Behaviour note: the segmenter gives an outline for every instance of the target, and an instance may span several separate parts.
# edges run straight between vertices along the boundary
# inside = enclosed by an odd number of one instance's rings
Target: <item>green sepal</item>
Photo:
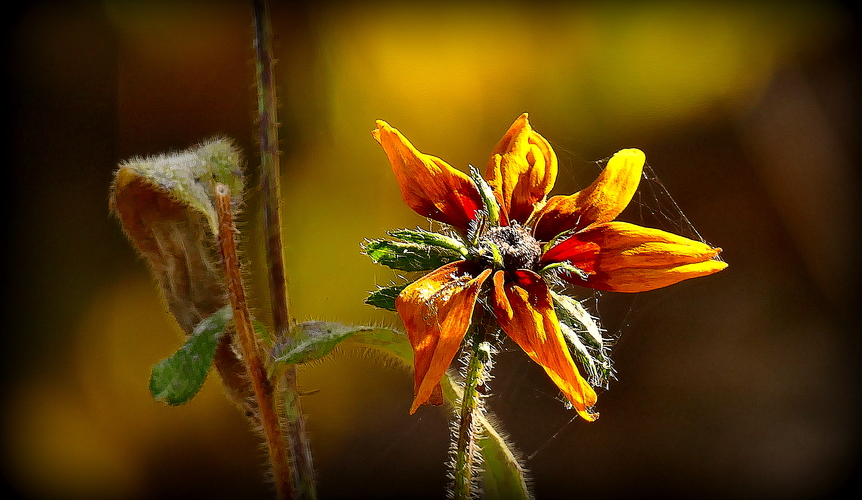
[[[484,205],[484,211],[487,218],[487,222],[493,227],[500,227],[500,216],[501,210],[493,190],[487,182],[482,176],[478,169],[472,165],[469,166],[470,176],[476,186]]]
[[[364,248],[367,255],[375,262],[397,270],[408,271],[428,271],[436,269],[446,264],[462,259],[461,255],[454,251],[433,246],[409,242],[399,242],[387,240],[374,240],[367,243]]]
[[[566,230],[555,236],[549,241],[543,245],[542,254],[547,253],[548,251],[559,243],[567,239],[578,231],[572,230]]]
[[[469,257],[469,253],[468,249],[462,242],[455,238],[437,233],[418,229],[416,230],[404,229],[389,231],[388,235],[409,242],[424,245],[429,245],[457,252],[460,255],[465,258]]]
[[[567,261],[549,264],[539,271],[539,274],[543,276],[551,272],[563,272],[577,276],[582,280],[586,281],[590,277],[588,273]]]
[[[233,314],[230,306],[225,306],[198,324],[181,348],[172,355],[156,364],[152,369],[149,385],[152,398],[170,405],[181,405],[192,399],[202,386],[212,365],[217,347]]]
[[[377,307],[395,312],[396,310],[395,302],[398,296],[407,285],[395,285],[381,288],[369,294],[364,303]]]

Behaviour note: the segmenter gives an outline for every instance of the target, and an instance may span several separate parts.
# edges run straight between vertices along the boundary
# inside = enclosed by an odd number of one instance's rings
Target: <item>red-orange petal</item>
[[[512,125],[493,150],[486,171],[486,178],[493,189],[503,211],[509,219],[525,223],[532,213],[536,203],[543,201],[554,185],[558,170],[557,157],[550,145],[542,136],[533,130],[528,120],[528,115],[524,112]]]
[[[482,207],[481,197],[473,181],[464,173],[452,167],[440,158],[419,152],[401,133],[382,120],[377,120],[377,128],[371,133],[383,148],[387,155],[399,185],[405,203],[419,214],[464,230],[468,228],[469,222],[475,218],[476,211]]]
[[[519,270],[509,276],[512,281],[507,281],[505,271],[499,271],[493,276],[494,288],[494,309],[496,318],[503,331],[519,345],[534,361],[540,365],[572,404],[581,417],[589,421],[595,420],[599,416],[590,408],[596,403],[597,397],[593,389],[580,374],[572,359],[559,326],[549,289],[541,278],[533,272],[525,270]]]
[[[728,264],[715,259],[722,249],[664,231],[623,222],[615,221],[589,227],[552,247],[541,259],[544,264],[569,260],[574,265],[590,273],[586,283],[574,277],[572,283],[601,290],[624,292],[641,292],[663,287],[691,278],[712,274],[726,268]]]
[[[582,229],[592,224],[612,221],[624,210],[631,200],[638,187],[645,161],[645,154],[637,149],[624,149],[614,155],[595,181],[588,187],[572,195],[552,197],[543,208],[538,216],[534,234],[540,241],[549,241],[562,232],[573,229],[577,230]]]
[[[488,270],[477,273],[479,269],[474,262],[460,261],[443,266],[407,286],[396,299],[396,308],[402,320],[414,351],[415,395],[410,412],[414,413],[421,404],[441,404],[439,398],[432,397],[435,393],[439,395],[440,380],[456,355],[471,321],[474,308],[480,288],[492,271]]]

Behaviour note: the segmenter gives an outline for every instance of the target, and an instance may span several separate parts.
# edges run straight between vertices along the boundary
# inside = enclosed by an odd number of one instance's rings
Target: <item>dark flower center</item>
[[[505,269],[509,270],[522,269],[533,269],[538,262],[541,255],[541,247],[537,240],[523,228],[516,224],[506,226],[494,227],[487,231],[480,241],[480,247],[485,242],[494,244],[499,250]]]

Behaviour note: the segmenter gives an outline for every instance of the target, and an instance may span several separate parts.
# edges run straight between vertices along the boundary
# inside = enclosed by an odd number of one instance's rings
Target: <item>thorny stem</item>
[[[477,421],[481,418],[483,409],[480,395],[477,389],[485,378],[490,360],[491,347],[487,341],[483,341],[481,335],[474,333],[470,341],[471,345],[471,351],[466,370],[463,394],[461,402],[455,458],[453,495],[455,500],[462,500],[471,498],[473,492],[476,450]]]
[[[258,96],[259,129],[261,158],[261,183],[266,255],[274,334],[277,339],[283,339],[288,336],[292,320],[289,314],[281,231],[279,173],[279,153],[275,86],[273,80],[273,59],[271,43],[272,37],[268,3],[264,0],[253,0],[255,62]],[[282,381],[284,394],[285,426],[292,464],[290,477],[295,487],[294,496],[311,499],[316,498],[315,478],[305,420],[301,407],[295,366],[289,365],[283,370]]]
[[[227,283],[228,292],[232,306],[235,326],[240,346],[254,393],[275,481],[276,490],[279,498],[283,498],[290,493],[291,489],[289,470],[290,466],[286,452],[285,444],[273,394],[273,389],[268,378],[266,369],[261,359],[251,320],[251,315],[246,299],[234,235],[236,231],[231,205],[231,196],[229,187],[219,183],[215,188],[216,206],[219,222],[218,243]]]

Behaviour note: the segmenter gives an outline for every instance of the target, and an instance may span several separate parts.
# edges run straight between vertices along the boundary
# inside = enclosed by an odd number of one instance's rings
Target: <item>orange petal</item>
[[[557,158],[549,143],[539,134],[533,130],[528,121],[528,116],[525,112],[512,125],[493,150],[486,172],[486,176],[497,197],[503,211],[512,220],[525,223],[532,213],[536,203],[543,201],[554,184],[558,169]]]
[[[591,273],[586,283],[576,279],[573,283],[597,289],[622,292],[639,292],[664,287],[686,279],[712,274],[727,267],[726,263],[714,259],[722,249],[657,229],[616,221],[590,227],[555,245],[542,258],[542,263],[550,263],[568,260],[574,265]]]
[[[414,351],[415,395],[410,412],[414,413],[419,406],[431,400],[431,404],[440,404],[439,391],[440,380],[456,355],[471,321],[474,308],[481,286],[490,274],[490,270],[486,270],[475,276],[478,269],[474,262],[460,261],[439,268],[406,287],[396,299],[396,308],[403,322]]]
[[[625,149],[615,153],[598,177],[589,187],[569,196],[556,196],[551,198],[540,213],[534,234],[540,241],[548,241],[564,231],[572,229],[579,230],[591,224],[612,221],[626,208],[638,187],[645,161],[645,154],[637,149]]]
[[[542,279],[532,271],[520,270],[513,273],[514,282],[505,282],[505,271],[499,271],[493,276],[494,288],[494,307],[495,315],[500,326],[534,361],[540,365],[573,405],[577,412],[586,420],[593,421],[599,416],[590,409],[596,403],[597,397],[593,389],[579,373],[566,346],[554,309],[550,292]]]
[[[452,167],[439,158],[421,153],[397,130],[384,121],[377,120],[377,128],[371,133],[386,152],[400,187],[403,199],[408,206],[421,215],[466,230],[470,221],[474,219],[476,211],[483,206],[478,190],[466,174]]]

